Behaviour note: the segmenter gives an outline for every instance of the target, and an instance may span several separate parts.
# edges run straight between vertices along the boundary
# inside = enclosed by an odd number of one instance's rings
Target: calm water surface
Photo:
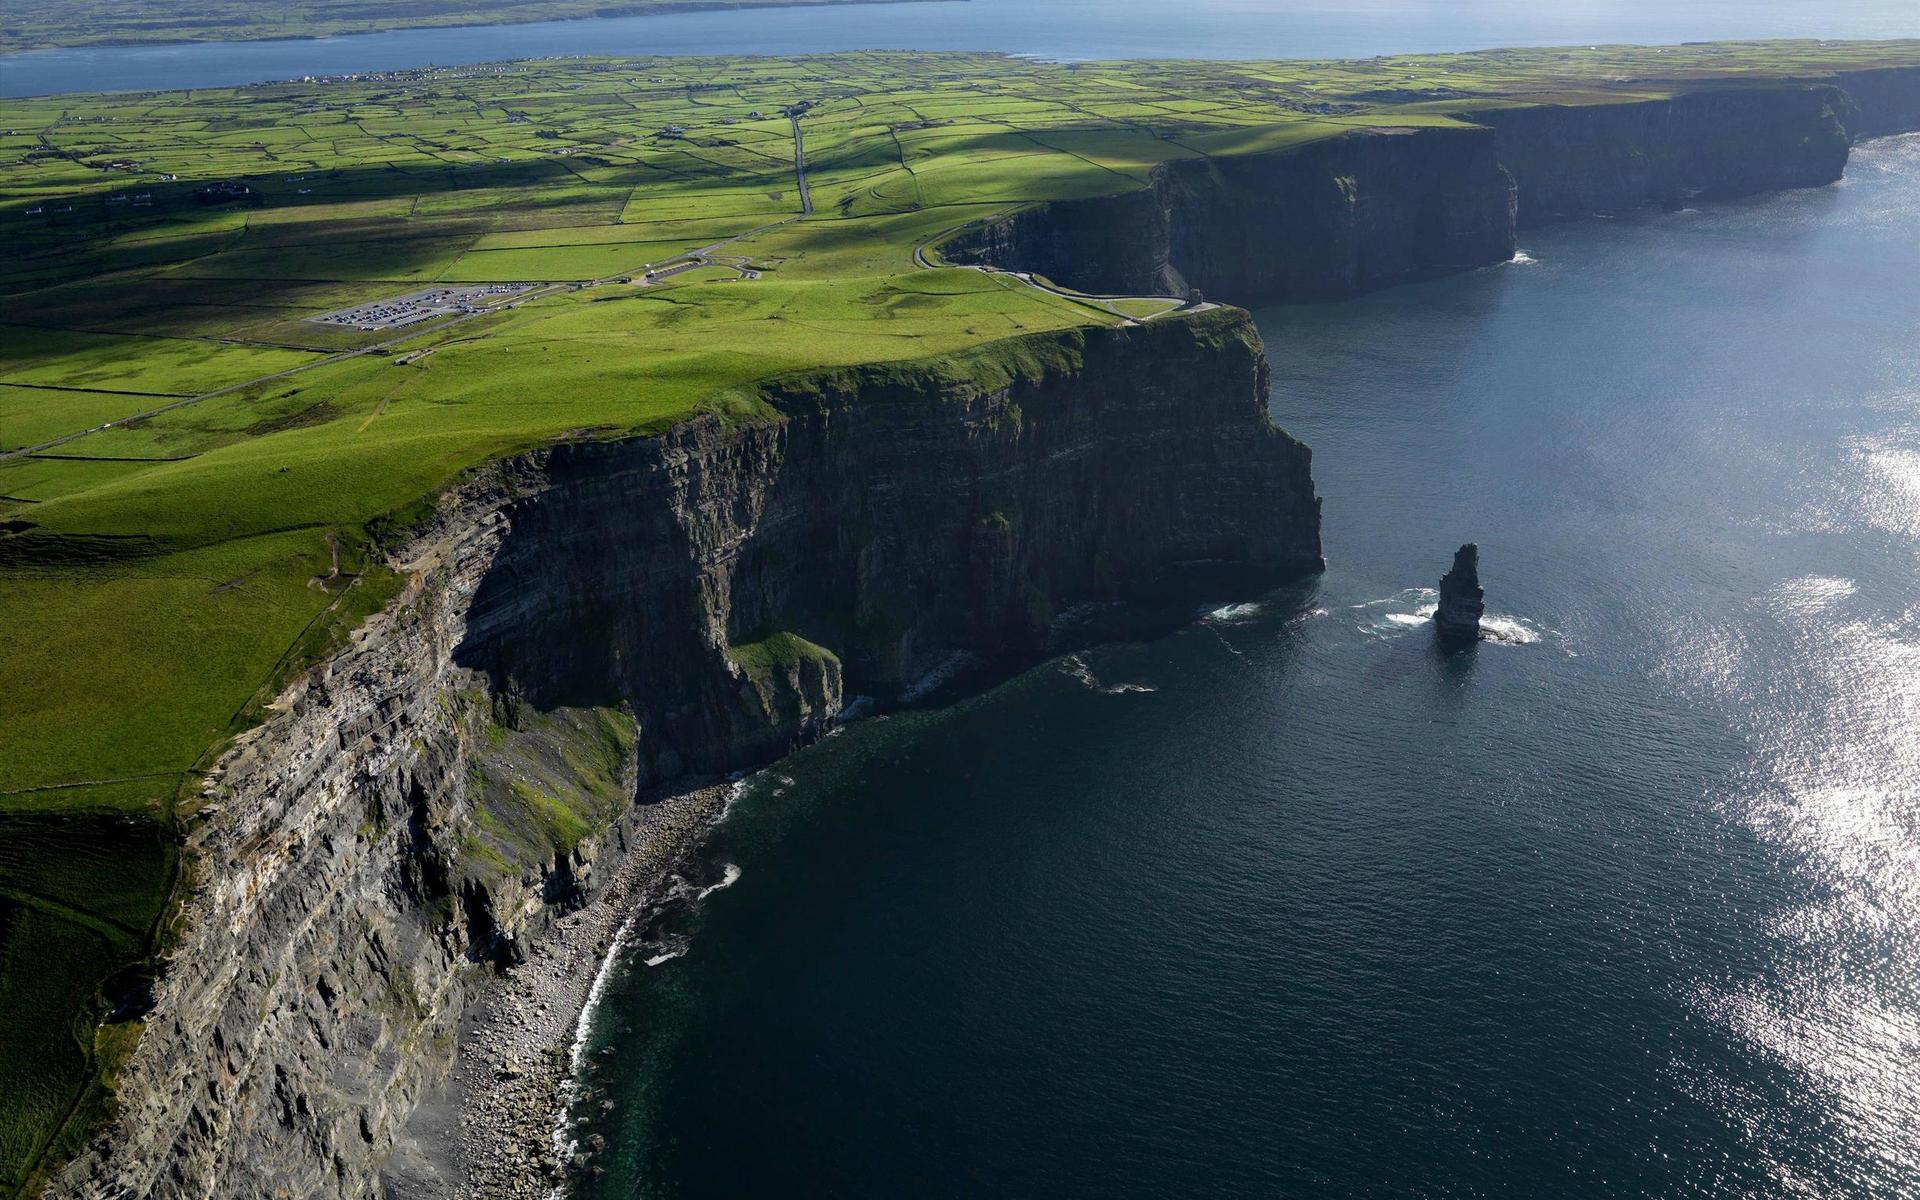
[[[1332,567],[1324,577],[1147,644],[1117,645],[1046,666],[960,709],[860,724],[749,784],[709,870],[739,872],[671,936],[637,946],[613,976],[589,1045],[590,1127],[610,1141],[588,1197],[1911,1197],[1920,1194],[1920,229],[1920,138],[1863,149],[1843,186],[1703,211],[1570,225],[1526,238],[1533,261],[1346,304],[1260,313],[1275,368],[1274,415],[1314,444]],[[1440,656],[1419,616],[1456,543],[1477,538],[1504,640]]]
[[[1920,6],[1909,0],[1445,0],[928,0],[910,4],[667,14],[658,16],[419,30],[271,42],[188,43],[30,52],[0,58],[0,96],[231,85],[255,81],[556,55],[775,54],[858,49],[995,50],[1057,58],[1195,57],[1212,58],[1351,57],[1508,46],[1776,37],[1920,37]]]

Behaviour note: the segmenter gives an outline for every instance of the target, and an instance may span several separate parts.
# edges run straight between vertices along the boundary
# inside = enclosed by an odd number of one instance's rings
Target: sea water
[[[1863,146],[1839,187],[1525,232],[1516,263],[1350,302],[1258,313],[1274,369],[1272,414],[1313,446],[1330,565],[1326,575],[1247,604],[1225,596],[1180,633],[1056,660],[956,709],[867,721],[749,781],[708,868],[738,881],[702,902],[665,959],[638,945],[616,965],[587,1043],[580,1134],[606,1137],[586,1197],[1910,1197],[1920,1194],[1920,249],[1920,138]],[[1422,618],[1456,545],[1477,540],[1497,639],[1449,656]]]
[[[1497,47],[1744,38],[1876,38],[1920,36],[1920,8],[1908,0],[1511,0],[924,0],[918,3],[683,12],[648,16],[390,31],[320,38],[55,49],[0,56],[0,97],[83,91],[229,86],[259,81],[561,55],[791,54],[856,49],[990,50],[1060,59],[1179,57],[1223,59],[1345,57]]]

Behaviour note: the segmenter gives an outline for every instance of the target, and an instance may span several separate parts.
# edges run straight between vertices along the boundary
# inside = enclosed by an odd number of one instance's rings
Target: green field
[[[1920,62],[1920,43],[1775,43],[1652,50],[1520,51],[1337,63],[1144,63],[1056,66],[986,55],[852,54],[800,59],[575,60],[409,72],[360,81],[0,101],[0,611],[0,814],[17,821],[140,822],[121,880],[78,871],[52,891],[33,872],[86,851],[92,826],[64,825],[36,857],[0,856],[0,1065],[15,1070],[33,1045],[32,1088],[0,1074],[0,1194],[19,1182],[38,1148],[83,1126],[99,1104],[92,1027],[102,981],[146,948],[174,872],[162,832],[190,819],[195,780],[275,690],[393,592],[374,534],[481,463],[559,439],[659,431],[702,411],[744,421],[762,417],[746,384],[802,368],[935,357],[1042,330],[1167,316],[1164,299],[1075,300],[991,272],[915,265],[914,250],[957,228],[1035,200],[1123,193],[1169,159],[1280,150],[1367,126],[1463,123],[1480,106],[1660,96],[1688,79],[1740,79]],[[536,284],[510,307],[377,334],[315,324],[316,315],[454,280]],[[800,114],[815,213],[801,217],[789,108]],[[248,201],[202,205],[194,189],[220,179],[249,184]],[[708,264],[648,285],[643,271],[705,250]]]

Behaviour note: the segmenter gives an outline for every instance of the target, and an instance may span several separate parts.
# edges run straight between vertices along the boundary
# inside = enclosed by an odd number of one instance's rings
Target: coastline
[[[39,42],[0,48],[0,64],[21,55],[50,52],[130,48],[159,49],[237,43],[299,43],[410,31],[468,29],[632,18],[694,13],[793,8],[815,8],[862,5],[925,3],[937,0],[666,0],[657,4],[645,4],[629,9],[613,7],[575,15],[558,16],[536,13],[519,16],[504,14],[488,19],[388,24],[370,28],[344,28],[312,33],[153,38],[109,37],[83,42]]]
[[[561,1145],[573,1096],[574,1060],[583,1016],[629,925],[685,884],[680,879],[726,811],[738,785],[721,781],[636,801],[637,817],[628,835],[634,844],[611,884],[583,906],[555,920],[530,948],[526,960],[489,983],[461,1019],[452,1068],[440,1088],[420,1105],[385,1175],[387,1194],[436,1200],[541,1200],[565,1193],[570,1165],[590,1169],[588,1158]]]

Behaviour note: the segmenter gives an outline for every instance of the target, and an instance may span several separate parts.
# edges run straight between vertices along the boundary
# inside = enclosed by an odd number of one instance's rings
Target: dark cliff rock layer
[[[1599,105],[1542,106],[1475,111],[1464,115],[1497,131],[1499,160],[1511,172],[1518,189],[1518,221],[1524,225],[1653,205],[1675,205],[1694,198],[1714,199],[1828,184],[1839,178],[1847,160],[1858,112],[1846,93],[1830,85],[1725,88],[1681,94],[1670,99]]]
[[[950,262],[987,264],[1033,272],[1082,291],[1118,294],[1184,294],[1188,288],[1241,305],[1335,299],[1505,261],[1513,255],[1513,183],[1497,160],[1494,136],[1481,128],[1426,128],[1358,132],[1268,154],[1173,161],[1156,168],[1149,188],[1117,196],[1036,205],[960,235],[940,249]]]
[[[1894,67],[1837,73],[1830,81],[1842,89],[1853,103],[1857,116],[1851,131],[1856,139],[1892,135],[1920,130],[1920,67]]]
[[[119,1080],[120,1119],[49,1190],[55,1197],[370,1197],[410,1111],[446,1071],[466,989],[599,887],[646,835],[636,794],[683,771],[715,771],[763,763],[828,728],[850,689],[890,697],[956,656],[1014,666],[1040,653],[1051,612],[1081,600],[1146,595],[1199,562],[1229,569],[1255,588],[1320,568],[1319,516],[1307,448],[1269,423],[1265,359],[1245,313],[1217,310],[1147,325],[1041,335],[930,364],[857,369],[779,380],[765,387],[755,420],[698,419],[661,437],[554,447],[490,468],[444,501],[432,523],[394,557],[411,581],[403,597],[282,697],[272,718],[220,762],[192,846],[198,881],[141,1042]]]
[[[1437,602],[1434,618],[1438,634],[1442,641],[1452,643],[1473,642],[1480,636],[1480,623],[1485,611],[1484,592],[1478,577],[1478,544],[1466,543],[1457,549],[1450,569],[1439,581]]]
[[[781,419],[721,436],[705,421],[650,442],[567,445],[526,461],[540,482],[513,485],[540,494],[513,507],[517,535],[477,594],[457,659],[540,708],[624,700],[641,714],[643,759],[653,777],[742,766],[741,745],[764,735],[764,715],[726,670],[726,650],[786,633],[832,653],[832,689],[894,698],[957,657],[984,664],[1030,662],[1044,650],[1049,622],[1062,605],[1152,593],[1195,564],[1238,573],[1249,590],[1318,569],[1321,559],[1309,450],[1266,420],[1267,366],[1245,314],[1217,311],[1126,329],[1078,329],[1000,344],[969,358],[856,368],[771,380],[760,392]]]
[[[1839,178],[1855,139],[1920,129],[1920,68],[1848,72],[1823,81],[1703,88],[1664,99],[1581,105],[1533,105],[1463,111],[1479,128],[1425,128],[1358,132],[1266,154],[1179,160],[1157,167],[1147,187],[1120,195],[1038,204],[956,234],[940,250],[949,262],[1024,271],[1094,294],[1202,294],[1242,305],[1328,300],[1499,263],[1512,257],[1516,227],[1603,212],[1828,184]]]

